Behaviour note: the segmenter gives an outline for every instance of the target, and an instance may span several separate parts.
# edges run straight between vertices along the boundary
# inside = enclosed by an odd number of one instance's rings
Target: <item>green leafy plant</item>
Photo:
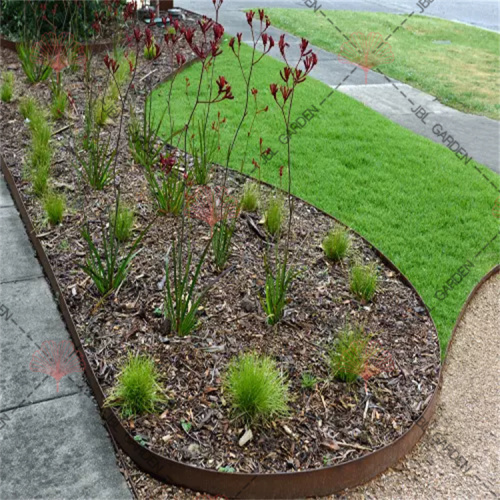
[[[38,105],[36,99],[31,96],[24,96],[20,98],[19,106],[19,110],[24,119],[29,119],[30,121],[36,112],[37,106]]]
[[[368,360],[370,355],[367,349],[370,337],[364,333],[364,329],[360,326],[350,327],[347,326],[341,331],[336,339],[333,347],[329,353],[330,368],[334,377],[345,382],[352,383],[361,375]]]
[[[67,107],[68,103],[68,98],[66,93],[61,90],[57,90],[59,91],[54,92],[50,109],[51,115],[54,120],[58,120],[63,118],[66,112]]]
[[[61,224],[66,206],[65,197],[61,195],[54,192],[50,192],[44,197],[43,203],[44,209],[47,215],[47,218],[50,224],[54,225]]]
[[[286,256],[281,263],[277,257],[274,272],[266,256],[264,260],[264,264],[266,277],[265,284],[265,300],[263,300],[263,304],[267,317],[268,324],[274,325],[282,319],[287,301],[287,296],[289,288],[293,280],[297,276],[297,272],[292,267],[288,268]]]
[[[118,210],[112,212],[111,217],[111,222],[115,229],[115,234],[118,241],[123,242],[129,240],[132,233],[132,229],[134,224],[135,218],[134,210],[120,204],[117,209]]]
[[[341,261],[347,254],[350,247],[350,239],[348,231],[344,228],[338,227],[329,232],[322,242],[322,247],[328,259],[334,261]]]
[[[154,59],[156,57],[157,53],[157,49],[155,45],[154,44],[149,47],[147,46],[144,47],[143,55],[144,54],[145,59],[150,60]]]
[[[264,222],[267,230],[272,236],[278,236],[281,230],[282,225],[284,216],[284,203],[282,198],[278,193],[270,198],[265,214]]]
[[[184,204],[184,200],[189,188],[189,179],[185,179],[174,166],[175,158],[172,156],[165,158],[160,155],[160,162],[159,167],[146,165],[144,168],[146,179],[148,183],[150,192],[160,213],[167,214],[179,215],[182,211]]]
[[[236,217],[232,221],[224,220],[218,222],[214,227],[212,239],[212,248],[216,267],[219,272],[223,270],[231,253],[231,242],[235,231],[236,221]]]
[[[214,134],[210,134],[204,126],[204,122],[201,118],[198,123],[198,134],[199,144],[197,144],[193,135],[191,143],[191,147],[193,159],[193,174],[194,180],[197,185],[205,185],[208,183],[216,152],[217,152],[218,146],[217,136]]]
[[[301,385],[302,389],[309,390],[313,389],[316,385],[317,384],[317,380],[315,376],[310,373],[306,372],[305,371],[302,375],[301,380]]]
[[[266,356],[260,356],[255,353],[246,353],[231,361],[224,378],[224,392],[228,394],[228,399],[238,417],[243,419],[248,425],[257,421],[263,421],[284,416],[288,413],[289,387],[283,376],[280,372],[274,360]]]
[[[106,296],[111,292],[117,289],[124,281],[128,274],[132,261],[138,253],[136,250],[144,235],[150,226],[144,230],[127,251],[123,250],[116,236],[111,223],[107,224],[102,223],[101,238],[102,248],[99,248],[92,238],[88,226],[82,230],[82,236],[87,245],[88,249],[85,264],[81,266],[83,270],[93,281],[102,296]]]
[[[0,97],[3,102],[10,102],[12,99],[14,91],[14,73],[10,71],[2,72],[2,82],[0,90]]]
[[[121,414],[125,418],[153,413],[157,410],[159,405],[167,401],[158,382],[159,375],[153,360],[149,357],[129,354],[128,360],[124,365],[117,377],[117,383],[106,400],[106,406],[119,406],[121,409]]]
[[[375,264],[369,264],[365,265],[357,263],[352,266],[350,273],[350,289],[357,299],[368,303],[373,297],[376,291],[378,279],[377,270]]]
[[[111,134],[108,134],[106,138],[103,138],[98,127],[88,126],[88,133],[91,135],[86,135],[85,141],[87,145],[86,154],[76,153],[77,159],[80,166],[80,172],[87,183],[96,190],[102,190],[110,183],[113,177],[111,169],[116,153],[111,144]]]
[[[52,71],[50,66],[41,55],[39,47],[35,42],[31,43],[29,42],[24,42],[17,44],[17,51],[19,59],[20,59],[22,68],[27,78],[30,83],[37,83],[46,80],[50,75]]]
[[[97,99],[94,103],[92,112],[95,118],[95,123],[101,127],[103,127],[108,121],[111,116],[116,113],[116,106],[115,101],[112,100],[111,97],[106,95]]]
[[[195,289],[200,275],[201,269],[209,248],[210,242],[206,246],[195,268],[194,273],[191,274],[192,256],[191,248],[187,249],[186,263],[184,263],[179,254],[180,250],[175,242],[172,244],[172,261],[170,258],[170,251],[167,253],[165,266],[166,270],[166,293],[164,303],[164,315],[170,322],[171,328],[178,336],[185,336],[191,333],[198,323],[197,314],[198,309],[204,297],[208,291],[208,287],[197,293]]]
[[[49,179],[53,153],[50,141],[52,134],[52,129],[46,118],[45,113],[39,109],[32,113],[31,119],[29,124],[31,132],[31,141],[27,159],[29,175],[35,194],[40,196],[46,193]]]
[[[259,186],[255,182],[247,181],[244,186],[242,195],[241,200],[241,209],[246,212],[256,212],[258,208],[260,199],[260,195]]]

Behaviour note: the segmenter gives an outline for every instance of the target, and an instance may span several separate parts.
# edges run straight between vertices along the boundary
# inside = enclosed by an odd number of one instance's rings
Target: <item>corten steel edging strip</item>
[[[96,54],[104,51],[111,50],[114,46],[114,42],[92,42],[86,43],[78,42],[79,45],[85,48],[88,48],[91,52]],[[18,42],[12,41],[7,39],[0,35],[0,47],[17,53],[17,45],[22,42]]]
[[[338,465],[300,472],[257,474],[225,473],[181,463],[155,453],[137,443],[122,425],[114,412],[109,408],[103,408],[104,394],[83,350],[70,313],[57,281],[41,243],[38,239],[12,175],[6,165],[2,156],[0,156],[1,168],[13,197],[44,270],[55,293],[60,309],[76,348],[82,353],[86,364],[85,373],[98,403],[109,430],[116,442],[142,470],[161,480],[184,487],[233,498],[295,498],[309,496],[321,496],[339,492],[347,488],[352,488],[369,480],[395,464],[409,452],[423,434],[424,424],[430,420],[435,410],[442,377],[442,370],[440,370],[439,383],[423,413],[407,432],[392,443],[376,451],[357,459]],[[452,337],[467,306],[483,283],[492,275],[500,271],[500,266],[495,266],[476,286],[467,299],[452,332]],[[403,276],[397,269],[382,253],[377,251],[384,262]],[[415,290],[405,277],[404,281]]]

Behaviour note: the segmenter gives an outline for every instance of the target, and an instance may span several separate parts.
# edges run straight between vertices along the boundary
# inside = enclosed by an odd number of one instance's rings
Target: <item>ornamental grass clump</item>
[[[270,235],[274,237],[279,235],[282,226],[284,215],[284,203],[282,198],[278,193],[270,198],[265,214],[264,220],[265,226]]]
[[[346,257],[350,248],[351,241],[347,229],[340,227],[338,227],[329,232],[322,242],[322,247],[328,260],[336,262],[341,260]]]
[[[167,401],[158,382],[159,375],[153,360],[149,357],[130,354],[126,363],[123,367],[117,378],[117,383],[109,396],[106,400],[106,406],[119,406],[123,417],[128,418],[145,414],[154,413],[160,404]]]
[[[112,212],[111,217],[111,222],[115,229],[115,234],[118,241],[123,242],[129,240],[131,235],[135,219],[134,209],[119,204],[116,210]]]
[[[339,334],[335,341],[332,349],[329,353],[330,368],[334,377],[342,381],[349,383],[355,382],[362,373],[370,355],[367,349],[370,337],[364,333],[363,327],[359,326],[354,327],[345,327]]]
[[[241,207],[242,211],[249,212],[256,212],[258,208],[260,199],[260,195],[259,186],[255,182],[247,181],[244,186],[242,195],[241,200]]]
[[[62,119],[65,115],[68,103],[68,99],[67,95],[64,91],[60,90],[56,92],[54,92],[50,109],[51,116],[53,120],[57,120]]]
[[[46,213],[48,222],[53,225],[61,224],[63,217],[66,206],[66,202],[64,196],[61,195],[54,192],[49,192],[45,197],[43,203],[44,209]]]
[[[30,96],[24,96],[20,98],[19,106],[19,110],[24,119],[31,120],[33,116],[36,112],[37,107],[37,103],[34,97]]]
[[[242,419],[248,424],[265,421],[284,416],[288,413],[289,391],[289,386],[280,372],[274,360],[266,356],[260,356],[255,353],[247,353],[240,356],[230,363],[224,379],[224,390],[237,417]]]
[[[0,89],[0,97],[3,102],[9,102],[12,100],[14,91],[14,73],[10,71],[2,73],[2,83]]]
[[[359,301],[369,302],[375,294],[377,286],[378,278],[376,266],[373,264],[362,265],[364,264],[355,263],[351,269],[350,274],[350,289]]]

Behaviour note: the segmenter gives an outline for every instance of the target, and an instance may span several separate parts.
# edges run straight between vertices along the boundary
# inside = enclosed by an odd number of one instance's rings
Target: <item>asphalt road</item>
[[[469,24],[479,27],[496,31],[500,31],[500,12],[498,0],[434,0],[425,11],[425,15],[428,15]],[[417,5],[418,0],[355,0],[351,1],[341,0],[317,0],[317,5],[324,9],[398,13],[402,14],[414,11],[419,14],[421,10]],[[303,0],[224,0],[223,10],[241,10],[245,8],[259,7],[306,8]],[[175,5],[199,12],[211,11],[211,0],[175,0]],[[306,0],[311,4],[315,0]]]

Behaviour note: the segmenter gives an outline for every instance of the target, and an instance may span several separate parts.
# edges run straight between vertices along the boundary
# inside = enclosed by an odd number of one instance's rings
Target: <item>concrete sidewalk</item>
[[[33,355],[45,340],[61,341],[70,339],[33,248],[2,176],[0,176],[0,454],[0,496],[2,500],[34,498],[51,499],[132,499],[125,481],[118,468],[112,444],[100,418],[97,406],[81,374],[63,376],[56,393],[56,381],[46,374],[31,372],[29,366]]]
[[[485,165],[495,172],[500,173],[500,149],[499,144],[500,122],[485,117],[463,113],[440,103],[432,96],[377,72],[369,71],[366,85],[363,70],[339,61],[336,55],[314,46],[319,61],[311,76],[321,81],[336,91],[340,91],[350,96],[402,126],[412,131],[446,147],[443,143],[444,138],[455,152],[461,148],[476,161]],[[219,21],[225,28],[226,32],[231,35],[241,32],[246,43],[251,43],[251,34],[244,13],[229,7],[229,2],[221,7]],[[286,40],[290,45],[291,63],[298,57],[300,39],[287,33]],[[213,18],[212,3],[204,0],[195,11]],[[271,26],[268,32],[277,41],[283,32]],[[429,112],[423,122],[416,114],[419,107],[425,112]],[[277,45],[269,54],[277,59],[282,60]],[[311,104],[319,105],[325,96],[313,97]],[[180,6],[186,5],[193,6],[188,2],[180,2]],[[319,10],[316,15],[322,16]],[[447,132],[444,137],[441,132]]]

